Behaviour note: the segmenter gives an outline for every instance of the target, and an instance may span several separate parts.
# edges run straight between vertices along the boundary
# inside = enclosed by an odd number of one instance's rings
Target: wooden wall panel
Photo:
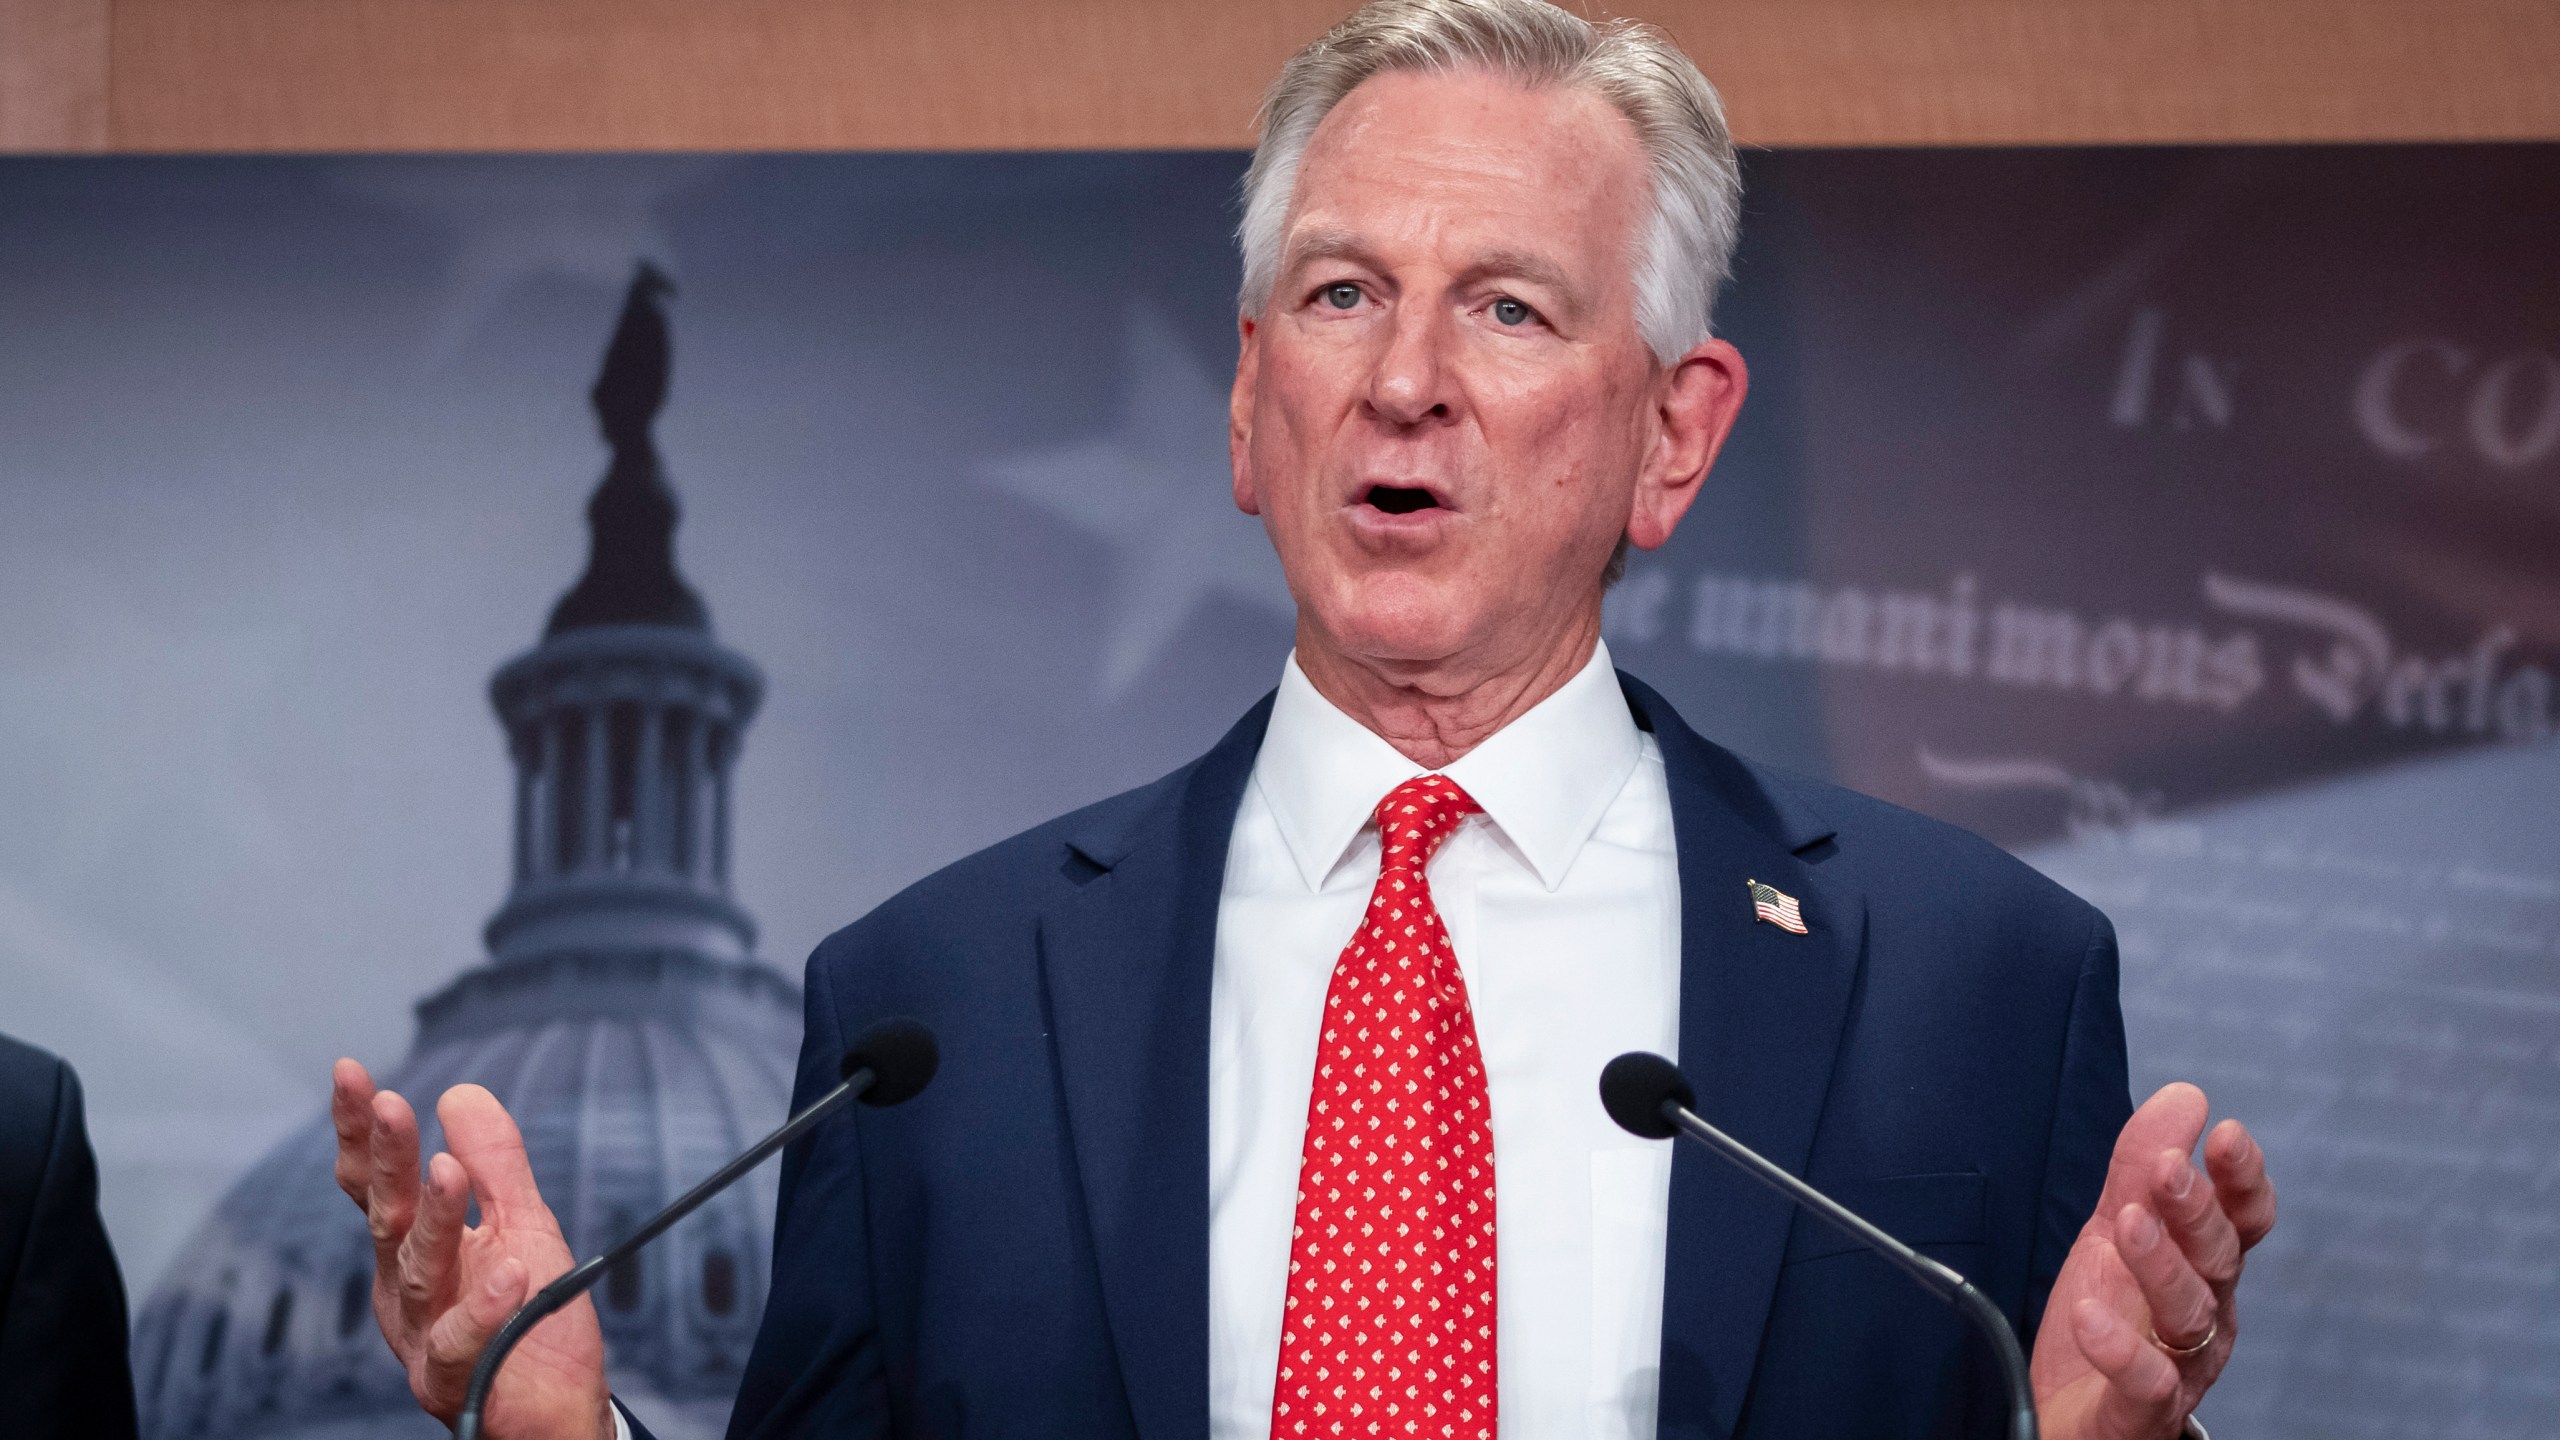
[[[2041,144],[2560,139],[2560,0],[1892,0],[1781,0],[1763,5],[1691,2],[1663,17],[1707,73],[1725,87],[1738,135],[1768,145]]]
[[[0,0],[0,151],[86,152],[105,148],[109,142],[110,0]]]
[[[114,132],[119,146],[138,149],[595,149],[1042,148],[1234,145],[1247,135],[1260,77],[1335,11],[1334,0],[1279,6],[1142,0],[452,0],[116,0]]]
[[[1247,144],[1253,102],[1283,56],[1342,12],[1349,0],[313,0],[0,0],[0,147],[158,151],[1189,147]],[[2560,139],[2560,0],[1634,0],[1631,8],[1668,26],[1728,93],[1738,135],[1761,145]]]

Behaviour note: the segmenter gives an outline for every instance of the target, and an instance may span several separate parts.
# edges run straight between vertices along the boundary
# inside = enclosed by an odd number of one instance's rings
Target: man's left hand
[[[2235,1293],[2246,1253],[2273,1228],[2276,1205],[2261,1149],[2238,1121],[2225,1119],[2205,1143],[2203,1173],[2189,1160],[2209,1112],[2205,1094],[2190,1084],[2165,1086],[2138,1109],[2117,1139],[2099,1203],[2062,1267],[2037,1341],[2031,1368],[2041,1430],[2051,1440],[2161,1440],[2176,1435],[2227,1362],[2237,1328]]]

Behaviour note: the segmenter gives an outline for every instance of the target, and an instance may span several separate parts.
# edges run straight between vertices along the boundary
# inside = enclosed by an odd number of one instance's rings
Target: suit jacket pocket
[[[1827,1194],[1915,1250],[1982,1243],[1985,1237],[1985,1179],[1979,1172],[1916,1174],[1846,1181],[1827,1188]],[[1863,1244],[1815,1214],[1799,1211],[1793,1223],[1784,1262],[1790,1265],[1866,1250]]]

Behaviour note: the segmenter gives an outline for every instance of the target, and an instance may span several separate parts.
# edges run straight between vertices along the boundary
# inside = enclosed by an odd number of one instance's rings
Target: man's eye
[[[1347,310],[1355,307],[1359,302],[1361,294],[1359,286],[1348,283],[1340,283],[1328,287],[1322,292],[1326,300],[1334,309]]]
[[[1507,297],[1495,300],[1491,308],[1492,315],[1499,324],[1509,327],[1526,323],[1533,313],[1523,302]]]

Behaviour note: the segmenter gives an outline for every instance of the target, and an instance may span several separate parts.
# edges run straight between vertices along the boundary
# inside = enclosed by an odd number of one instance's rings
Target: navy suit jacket
[[[96,1167],[86,1134],[79,1086],[68,1064],[48,1053],[0,1035],[0,1434],[32,1440],[129,1440],[136,1434],[136,1404],[129,1371],[127,1313],[120,1275],[98,1212]]]
[[[847,1038],[879,1016],[916,1015],[940,1034],[941,1076],[914,1102],[831,1120],[785,1154],[770,1297],[733,1417],[732,1437],[1000,1436],[1204,1440],[1208,1423],[1208,1071],[1212,951],[1229,835],[1270,713],[1267,698],[1204,757],[1159,781],[1029,831],[934,874],[820,945],[808,965],[800,1103],[831,1085]],[[1977,837],[1883,803],[1746,762],[1698,737],[1651,689],[1621,677],[1634,716],[1660,743],[1673,807],[1682,908],[1679,1055],[1707,1117],[1915,1245],[1964,1271],[2030,1335],[2064,1254],[2095,1203],[2113,1140],[2129,1112],[2112,932],[2100,914]],[[1671,1437],[1907,1437],[2000,1433],[1994,1370],[1959,1321],[1902,1276],[1693,1145],[1674,1160],[1664,1301],[1659,1434]],[[1746,877],[1799,897],[1809,935],[1754,921]]]

